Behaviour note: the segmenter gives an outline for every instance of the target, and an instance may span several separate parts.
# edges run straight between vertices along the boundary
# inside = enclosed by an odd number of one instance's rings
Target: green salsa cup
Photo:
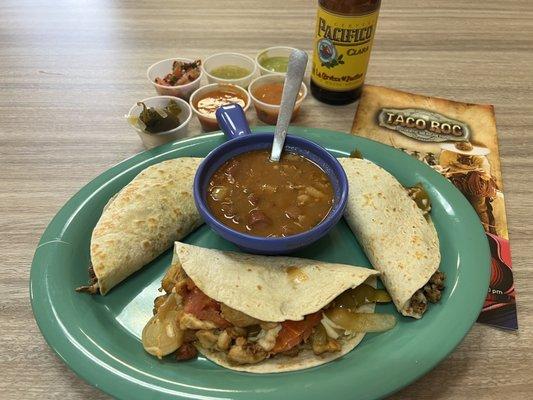
[[[284,46],[275,46],[277,47],[272,47],[261,50],[256,56],[255,60],[261,75],[274,74],[286,74],[287,70],[289,55],[296,48]]]
[[[212,55],[204,60],[202,67],[202,69],[206,76],[209,83],[232,84],[239,86],[246,89],[256,74],[257,66],[253,59],[243,54],[237,53],[229,53],[219,53]],[[234,71],[236,74],[242,71],[248,72],[244,74],[235,75],[235,77],[228,77],[227,73]],[[224,71],[225,73],[223,77],[218,71]]]

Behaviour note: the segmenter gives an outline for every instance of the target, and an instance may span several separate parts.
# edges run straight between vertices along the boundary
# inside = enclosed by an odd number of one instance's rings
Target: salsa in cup
[[[197,116],[204,131],[213,131],[219,128],[215,113],[218,108],[224,105],[231,104],[239,104],[245,111],[249,108],[250,102],[250,98],[246,90],[238,86],[231,84],[225,84],[216,83],[204,86],[195,91],[191,96],[189,101],[193,111]]]
[[[231,83],[242,87],[247,88],[254,76],[257,68],[254,60],[244,54],[236,53],[218,53],[206,58],[202,66],[203,71],[207,77],[209,83]]]
[[[259,77],[252,81],[248,90],[255,107],[258,118],[265,123],[272,125],[276,124],[279,112],[285,79],[284,75],[271,74]],[[307,88],[303,82],[301,88],[297,97],[291,120],[294,119],[299,112],[301,105],[307,94]]]
[[[260,75],[275,74],[275,73],[282,74],[286,74],[288,66],[289,55],[295,48],[284,46],[277,46],[264,49],[259,52],[256,57],[256,63],[260,71]]]

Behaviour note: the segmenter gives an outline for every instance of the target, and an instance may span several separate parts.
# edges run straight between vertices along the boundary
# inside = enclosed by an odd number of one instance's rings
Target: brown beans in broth
[[[266,150],[256,150],[241,154],[225,162],[211,177],[207,195],[207,203],[214,216],[222,223],[240,232],[266,237],[283,237],[305,232],[320,223],[327,215],[331,209],[334,201],[333,187],[326,173],[313,162],[298,154],[285,152],[278,163],[274,163],[269,160],[270,152]]]

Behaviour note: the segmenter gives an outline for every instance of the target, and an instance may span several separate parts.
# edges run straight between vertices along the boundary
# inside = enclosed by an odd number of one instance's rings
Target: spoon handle
[[[301,50],[293,50],[289,57],[288,68],[284,85],[279,113],[275,130],[274,138],[270,160],[275,162],[279,161],[283,148],[285,139],[296,101],[304,76],[308,58],[306,53]]]

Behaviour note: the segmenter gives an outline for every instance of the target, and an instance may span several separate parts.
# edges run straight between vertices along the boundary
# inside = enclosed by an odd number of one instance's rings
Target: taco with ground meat
[[[194,358],[198,352],[219,365],[235,370],[257,373],[268,373],[298,370],[322,364],[338,358],[352,350],[362,339],[365,332],[391,329],[397,320],[391,315],[373,313],[375,302],[387,302],[391,299],[385,291],[375,289],[377,270],[290,257],[270,257],[207,249],[176,242],[172,264],[162,281],[163,294],[154,301],[154,315],[147,323],[142,334],[143,347],[150,354],[160,358],[169,355],[178,360]]]
[[[421,318],[430,303],[437,303],[441,298],[445,277],[439,270],[440,259],[439,238],[430,217],[431,206],[429,198],[421,185],[406,189],[387,171],[368,160],[356,158],[339,158],[348,178],[350,190],[344,217],[374,268],[380,272],[380,277],[401,315],[417,318]]]
[[[108,202],[92,233],[90,248],[91,264],[89,270],[90,284],[76,289],[84,292],[105,294],[123,280],[147,264],[172,246],[175,240],[179,240],[198,227],[202,222],[193,200],[193,180],[201,158],[184,157],[161,162],[145,169]]]

